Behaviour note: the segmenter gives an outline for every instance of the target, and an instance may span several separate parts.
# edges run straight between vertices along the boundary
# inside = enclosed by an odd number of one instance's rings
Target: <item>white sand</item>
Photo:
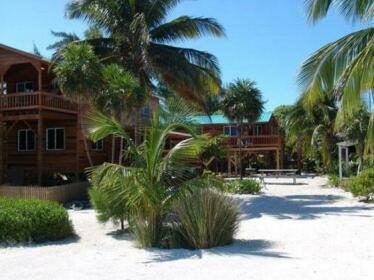
[[[242,223],[235,245],[209,250],[138,250],[128,237],[117,239],[107,233],[113,231],[112,227],[99,225],[92,210],[70,212],[71,216],[80,239],[54,244],[0,249],[0,279],[81,279],[194,279],[262,279],[267,280],[290,279],[369,280],[374,278],[374,205],[366,205],[358,202],[342,190],[320,187],[327,182],[322,177],[311,180],[299,180],[302,185],[269,185],[263,195],[237,197],[242,202],[243,212]]]

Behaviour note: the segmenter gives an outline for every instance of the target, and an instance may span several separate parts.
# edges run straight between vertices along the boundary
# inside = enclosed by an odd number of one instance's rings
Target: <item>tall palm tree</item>
[[[374,17],[374,0],[306,0],[306,4],[309,20],[315,22],[326,16],[328,11],[335,5],[347,20],[363,22],[367,23],[368,27],[358,31],[354,32],[324,46],[318,50],[304,62],[299,75],[298,80],[302,87],[302,91],[309,95],[311,101],[318,99],[322,92],[326,92],[324,86],[324,82],[333,83],[333,92],[341,103],[341,110],[346,115],[351,113],[360,106],[362,95],[368,94],[374,99],[374,28],[371,23]],[[368,151],[374,152],[374,114],[372,114],[371,121],[368,131]]]
[[[105,57],[109,60],[119,62],[138,79],[143,88],[149,93],[153,86],[153,82],[157,80],[162,82],[182,97],[193,102],[200,104],[204,104],[204,93],[209,92],[217,92],[220,87],[220,71],[216,57],[209,53],[189,48],[178,47],[174,44],[208,35],[219,37],[224,36],[223,27],[213,18],[181,16],[171,21],[167,21],[168,14],[182,0],[74,0],[67,5],[67,16],[72,19],[81,19],[102,30],[105,37],[100,39],[86,40],[100,52],[105,52]]]
[[[56,64],[54,68],[60,88],[64,95],[78,103],[78,125],[81,127],[85,149],[88,161],[91,167],[93,164],[92,159],[90,154],[86,137],[84,137],[84,132],[83,113],[87,104],[90,104],[99,90],[102,78],[101,73],[101,65],[98,58],[95,54],[90,46],[86,44],[73,44],[64,48],[61,54],[61,59],[60,63]]]
[[[256,86],[256,82],[246,79],[239,79],[232,83],[231,83],[225,91],[225,94],[221,104],[221,107],[225,115],[232,121],[238,123],[239,141],[240,172],[240,178],[242,179],[243,174],[242,165],[242,138],[244,122],[246,122],[249,126],[253,124],[260,116],[264,109],[264,102],[262,99],[262,93]]]
[[[133,161],[132,165],[128,167],[121,165],[108,163],[91,170],[91,175],[94,185],[103,188],[109,189],[114,193],[110,197],[115,201],[122,201],[130,211],[130,222],[142,247],[151,247],[160,245],[165,213],[171,206],[174,201],[190,190],[193,185],[188,183],[195,179],[194,166],[198,161],[201,149],[206,144],[206,137],[194,137],[194,130],[189,123],[184,121],[178,116],[171,116],[167,118],[157,112],[153,115],[151,125],[144,131],[144,141],[140,146],[136,146],[120,123],[113,118],[97,113],[90,116],[91,123],[90,132],[91,140],[96,141],[111,135],[115,135],[124,138],[127,142]],[[165,143],[171,133],[179,128],[191,133],[192,137],[179,143],[165,154]]]

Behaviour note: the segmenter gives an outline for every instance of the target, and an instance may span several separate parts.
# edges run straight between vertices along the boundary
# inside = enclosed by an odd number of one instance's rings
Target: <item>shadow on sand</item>
[[[62,246],[79,242],[80,238],[78,235],[74,235],[74,236],[66,238],[62,240],[54,241],[50,241],[38,243],[27,243],[7,244],[0,244],[0,249],[11,248],[30,248],[30,249],[34,248],[38,248],[48,246]]]
[[[242,256],[256,256],[260,257],[281,258],[289,258],[281,253],[273,251],[269,251],[274,245],[274,243],[266,240],[235,240],[233,244],[226,246],[221,247],[217,247],[210,249],[199,250],[177,249],[168,250],[158,249],[148,249],[147,251],[151,253],[152,255],[146,263],[161,262],[167,262],[190,258],[197,259],[202,259],[206,255],[212,255],[225,256],[229,255]]]
[[[340,196],[330,195],[291,195],[282,197],[263,195],[263,196],[239,198],[243,213],[242,219],[248,219],[259,218],[266,214],[281,219],[313,219],[318,218],[322,215],[328,215],[353,214],[359,211],[374,209],[374,207],[364,206],[338,206],[333,204],[345,198]]]

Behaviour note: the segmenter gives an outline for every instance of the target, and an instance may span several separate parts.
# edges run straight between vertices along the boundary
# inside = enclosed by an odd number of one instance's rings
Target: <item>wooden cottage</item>
[[[284,143],[283,138],[279,132],[278,125],[276,120],[271,112],[264,112],[253,125],[243,124],[243,135],[241,141],[242,156],[244,163],[244,167],[249,168],[275,168],[279,169],[283,167],[283,161]],[[225,135],[226,139],[223,143],[226,149],[227,159],[222,170],[230,175],[234,174],[238,174],[239,164],[239,148],[240,140],[238,136],[238,125],[230,121],[223,115],[213,115],[211,116],[198,116],[194,117],[194,121],[200,125],[202,134],[209,134],[214,136],[221,135]]]

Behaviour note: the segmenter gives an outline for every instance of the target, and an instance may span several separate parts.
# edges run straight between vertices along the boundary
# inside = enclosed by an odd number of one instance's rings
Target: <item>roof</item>
[[[3,49],[7,51],[11,52],[28,59],[39,61],[45,64],[49,64],[50,63],[49,61],[34,54],[8,46],[0,43],[0,49]]]
[[[193,118],[193,122],[194,122],[201,125],[214,124],[232,124],[233,122],[231,121],[223,115],[221,114],[216,114],[218,115],[213,115],[209,116],[205,115],[195,116]],[[269,122],[272,116],[272,112],[263,112],[256,122],[257,123],[265,123]]]

